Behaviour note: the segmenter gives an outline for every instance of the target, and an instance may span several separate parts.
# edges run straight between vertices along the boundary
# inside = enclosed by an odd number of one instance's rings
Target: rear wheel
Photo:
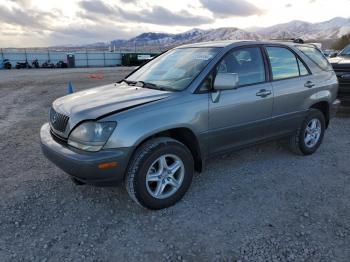
[[[174,204],[181,199],[188,189],[192,180],[194,169],[194,165],[192,156],[188,148],[178,141],[173,139],[172,138],[156,138],[149,141],[142,145],[136,152],[130,163],[125,180],[127,190],[130,196],[135,202],[144,207],[151,209],[160,209],[168,207]]]
[[[318,149],[322,142],[326,126],[324,114],[320,111],[316,109],[311,109],[301,126],[291,138],[290,143],[291,149],[296,153],[305,155],[309,155],[314,153]]]

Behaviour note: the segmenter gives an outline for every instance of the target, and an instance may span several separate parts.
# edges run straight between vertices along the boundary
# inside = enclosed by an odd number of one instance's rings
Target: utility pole
[[[25,60],[27,63],[27,54],[26,49],[24,49],[25,56]]]
[[[89,62],[87,49],[86,47],[86,57],[87,63],[87,67],[89,67]]]
[[[106,65],[106,61],[105,52],[103,52],[104,64],[104,68]]]

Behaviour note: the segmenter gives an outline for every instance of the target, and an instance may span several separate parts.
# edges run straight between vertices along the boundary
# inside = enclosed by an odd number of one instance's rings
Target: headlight
[[[116,126],[116,122],[96,122],[88,121],[90,122],[85,122],[81,124],[73,130],[68,139],[68,144],[79,149],[87,151],[100,151],[114,130]]]

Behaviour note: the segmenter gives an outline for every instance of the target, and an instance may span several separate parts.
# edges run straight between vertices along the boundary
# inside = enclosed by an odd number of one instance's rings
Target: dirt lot
[[[212,160],[204,173],[196,175],[189,191],[182,201],[170,209],[154,212],[142,209],[131,201],[123,187],[103,188],[88,186],[75,186],[66,175],[43,157],[39,144],[39,128],[47,119],[48,108],[54,99],[65,94],[68,81],[72,81],[77,90],[115,81],[131,70],[126,68],[107,68],[101,69],[47,70],[22,70],[0,71],[0,261],[176,261],[341,261],[350,261],[350,115],[345,114],[334,119],[326,133],[324,143],[316,154],[307,157],[295,156],[280,142],[266,144],[228,154]]]

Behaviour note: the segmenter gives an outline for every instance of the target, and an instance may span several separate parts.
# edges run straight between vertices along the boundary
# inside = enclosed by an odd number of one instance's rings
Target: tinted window
[[[297,60],[295,56],[292,52],[285,48],[279,47],[267,47],[267,52],[270,60],[272,71],[273,80],[276,80],[299,76],[299,71],[298,64]]]
[[[322,52],[317,49],[317,48],[306,46],[298,46],[297,48],[307,56],[321,68],[321,69],[326,70],[331,70],[332,68],[328,61],[322,53]]]
[[[239,86],[259,83],[265,81],[265,72],[263,58],[259,47],[253,47],[251,48],[244,48],[237,50],[231,52],[227,54],[219,64],[217,68],[217,72],[224,73],[237,73],[239,77]]]

